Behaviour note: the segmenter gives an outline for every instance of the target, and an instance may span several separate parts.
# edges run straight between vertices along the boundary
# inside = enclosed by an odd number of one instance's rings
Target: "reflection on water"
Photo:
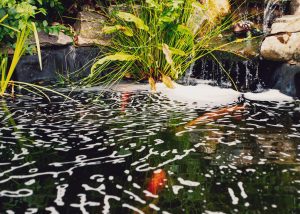
[[[182,103],[171,101],[161,95],[141,92],[107,92],[97,98],[97,92],[79,93],[74,95],[82,104],[62,100],[54,96],[51,103],[34,96],[13,101],[1,101],[0,118],[0,213],[167,213],[300,213],[300,110],[298,102],[256,102],[244,100],[231,106],[208,109],[193,109]]]

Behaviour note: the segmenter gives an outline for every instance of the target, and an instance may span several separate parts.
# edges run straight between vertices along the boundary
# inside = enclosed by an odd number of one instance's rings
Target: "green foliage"
[[[148,79],[152,89],[155,89],[155,82],[162,80],[167,87],[173,88],[172,79],[175,80],[182,76],[185,72],[196,60],[220,48],[213,46],[214,42],[222,32],[230,26],[228,20],[223,21],[221,25],[217,18],[218,11],[213,11],[195,0],[147,0],[141,2],[141,5],[127,4],[129,5],[125,11],[114,10],[112,13],[107,15],[110,19],[108,24],[103,28],[102,32],[106,34],[112,34],[111,44],[106,55],[96,61],[88,78],[83,81],[84,84],[91,85],[102,83],[109,85],[116,82],[125,76],[138,80],[144,79]],[[213,21],[208,15],[214,13]],[[107,69],[112,72],[106,73]]]
[[[11,83],[11,78],[16,67],[21,57],[24,53],[26,49],[26,41],[28,37],[31,30],[28,26],[27,24],[26,24],[22,31],[17,34],[17,41],[15,45],[15,48],[13,57],[9,69],[7,69],[7,56],[4,56],[0,55],[0,60],[1,64],[0,71],[1,75],[0,90],[0,96],[4,96],[6,92],[8,87]]]
[[[31,21],[36,21],[36,16],[41,15],[45,20],[47,14],[46,10],[50,8],[55,8],[55,11],[62,11],[63,7],[60,0],[0,0],[0,19],[5,16],[8,15],[8,16],[2,23],[0,27],[0,42],[5,39],[5,43],[11,42],[15,41],[16,37],[16,32],[12,29],[22,30],[26,28],[26,24]],[[45,29],[49,29],[49,27],[45,25]],[[57,31],[56,29],[51,31]],[[42,24],[38,26],[43,26]],[[4,25],[7,27],[2,26]]]

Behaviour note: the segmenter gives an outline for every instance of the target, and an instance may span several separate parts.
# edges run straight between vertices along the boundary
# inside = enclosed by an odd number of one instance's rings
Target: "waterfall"
[[[283,15],[285,9],[285,5],[283,2],[283,0],[264,0],[264,4],[263,29],[264,33],[269,33],[270,27],[274,19]]]
[[[222,59],[217,62],[213,59],[205,58],[207,59],[202,59],[197,62],[193,70],[188,70],[192,73],[193,79],[203,80],[210,85],[217,85],[223,88],[228,88],[232,87],[232,83],[228,77],[228,74],[232,78],[234,82],[241,91],[259,91],[263,90],[264,86],[264,82],[261,78],[261,74],[263,67],[258,59],[247,60],[243,61],[232,61],[229,59]],[[185,80],[191,75],[192,74],[186,75]]]
[[[184,78],[184,80],[185,84],[190,85],[191,76],[193,73],[195,65],[195,63],[194,61],[186,72]]]

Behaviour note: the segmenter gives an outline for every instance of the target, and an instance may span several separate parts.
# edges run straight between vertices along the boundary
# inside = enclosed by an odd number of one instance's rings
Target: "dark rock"
[[[282,93],[295,97],[300,97],[300,65],[292,65],[285,63],[284,63],[276,69],[274,74],[272,78],[273,85],[272,88],[280,90]]]
[[[215,60],[208,58],[203,58],[197,62],[193,73],[190,79],[195,80],[192,78],[207,80],[209,84],[227,88],[232,86],[231,82],[228,77],[228,73],[235,83],[239,91],[246,92],[252,91],[259,92],[264,89],[277,89],[281,92],[292,97],[300,97],[300,64],[293,65],[286,63],[263,60],[256,58],[249,60],[232,60],[227,58],[223,59],[220,58],[218,64]],[[220,62],[223,68],[222,69],[219,64]]]
[[[95,47],[84,47],[76,48],[73,46],[66,46],[64,47],[56,47],[46,48],[42,49],[42,55],[43,69],[41,72],[39,65],[38,57],[35,55],[27,55],[21,58],[18,64],[14,73],[14,79],[20,81],[33,83],[42,81],[43,82],[59,81],[61,75],[65,77],[69,78],[73,80],[77,80],[81,77],[85,77],[89,74],[92,62],[92,60],[96,58],[100,52],[100,49]]]

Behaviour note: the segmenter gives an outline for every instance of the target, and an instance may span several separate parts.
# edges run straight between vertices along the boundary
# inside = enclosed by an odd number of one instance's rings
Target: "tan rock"
[[[275,34],[289,32],[299,32],[300,30],[300,15],[287,15],[276,19],[272,26],[271,33],[271,34]]]
[[[109,43],[109,37],[108,37],[101,32],[102,28],[105,24],[107,18],[102,15],[101,15],[94,11],[83,11],[78,13],[77,20],[74,26],[76,32],[78,36],[77,37],[77,42],[76,40],[77,45],[82,46],[103,45],[108,45]]]
[[[200,0],[201,6],[194,4],[192,13],[187,23],[187,26],[192,30],[194,34],[199,30],[204,23],[208,22],[213,26],[217,24],[219,18],[223,17],[229,13],[230,9],[230,5],[228,0]]]
[[[40,45],[41,47],[58,46],[63,46],[68,45],[73,43],[73,39],[69,36],[63,33],[64,32],[59,32],[59,34],[57,35],[50,35],[42,31],[38,33]],[[35,39],[33,38],[30,39],[30,44],[35,44]]]
[[[262,57],[266,59],[275,61],[292,62],[297,61],[295,62],[300,62],[300,32],[295,32],[297,33],[289,33],[270,36],[267,37],[262,44],[261,49],[261,53]]]
[[[261,54],[263,58],[276,61],[290,62],[291,63],[300,62],[300,15],[287,15],[280,18],[276,19],[271,28],[271,34],[265,38],[262,44],[261,49]]]

